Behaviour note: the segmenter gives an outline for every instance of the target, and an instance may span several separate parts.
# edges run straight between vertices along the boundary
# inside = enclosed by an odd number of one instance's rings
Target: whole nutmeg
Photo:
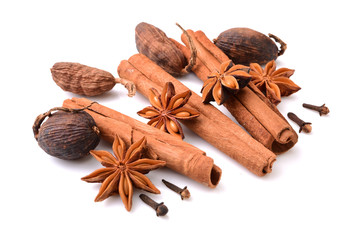
[[[286,51],[287,46],[284,42],[273,34],[269,34],[269,37],[261,33],[251,29],[247,28],[232,28],[221,33],[214,41],[215,45],[221,49],[235,64],[239,64],[248,65],[251,63],[257,63],[261,65],[266,63],[272,60],[276,60],[278,56],[282,55]],[[270,38],[272,38],[277,42],[281,43],[280,51],[274,41]]]
[[[125,79],[120,78],[116,78],[110,73],[106,71],[99,69],[87,66],[79,63],[65,62],[59,62],[55,63],[51,69],[51,72],[54,82],[65,91],[87,96],[94,96],[102,94],[110,90],[114,87],[117,82],[125,86],[129,90],[128,96],[134,96],[135,92],[135,85],[131,82]]]
[[[93,119],[86,111],[74,110],[63,108],[54,108],[46,113],[42,114],[37,117],[33,126],[34,136],[41,148],[50,155],[55,157],[67,160],[74,160],[79,159],[89,154],[90,150],[93,150],[98,144],[100,140],[100,132]],[[53,114],[51,113],[54,109],[58,111]],[[48,118],[43,124],[43,122],[46,117]]]
[[[136,45],[138,52],[146,56],[170,74],[176,76],[180,76],[185,74],[189,72],[195,63],[196,53],[195,51],[192,51],[192,55],[190,60],[188,62],[182,51],[178,48],[175,44],[163,31],[156,27],[150,24],[142,22],[136,26],[135,31],[135,37]],[[181,27],[177,24],[180,28],[184,31]]]

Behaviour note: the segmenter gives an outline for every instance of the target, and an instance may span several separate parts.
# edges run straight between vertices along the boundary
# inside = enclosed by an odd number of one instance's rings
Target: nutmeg
[[[257,63],[261,65],[266,63],[272,60],[276,60],[278,56],[282,55],[286,51],[287,45],[281,39],[272,34],[269,34],[269,37],[261,33],[251,29],[247,28],[232,28],[221,33],[218,38],[214,40],[215,45],[221,49],[235,64],[239,64],[248,65],[251,63]],[[275,42],[278,42],[279,42],[281,46],[279,50]]]
[[[138,52],[146,56],[170,74],[174,76],[180,76],[185,74],[189,72],[195,63],[196,53],[195,51],[192,51],[192,55],[190,60],[188,62],[182,51],[176,46],[174,42],[170,40],[164,32],[158,28],[150,24],[142,22],[136,26],[135,31],[135,37],[136,45]],[[184,31],[178,24],[177,25]]]
[[[33,128],[35,138],[38,142],[38,145],[48,154],[55,157],[67,160],[74,160],[79,159],[89,154],[90,150],[93,150],[98,144],[100,140],[100,132],[93,119],[87,112],[62,108],[54,108],[46,113],[39,115],[36,119]],[[58,111],[53,114],[51,113],[54,109]],[[43,124],[42,122],[47,116],[48,118]]]
[[[94,96],[102,94],[110,90],[118,83],[125,85],[129,92],[128,96],[133,96],[135,93],[135,85],[131,82],[125,79],[116,78],[110,73],[106,71],[99,69],[87,66],[79,63],[65,62],[59,62],[55,63],[51,69],[52,76],[55,83],[59,86],[64,90],[77,94],[88,96]]]

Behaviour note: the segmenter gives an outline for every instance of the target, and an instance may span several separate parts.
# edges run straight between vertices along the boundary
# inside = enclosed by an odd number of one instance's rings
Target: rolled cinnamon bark
[[[296,133],[282,115],[272,103],[250,82],[248,87],[240,90],[237,94],[226,101],[224,105],[239,123],[257,140],[270,150],[277,154],[283,153],[293,147],[297,141],[298,137]],[[192,39],[197,50],[197,62],[192,70],[201,80],[206,81],[211,72],[218,70],[222,62],[230,60],[217,46],[210,41],[202,31],[193,32],[192,30],[186,30]],[[188,58],[190,53],[188,48],[172,39],[179,49],[183,51],[184,55]],[[184,34],[181,37],[182,41],[188,46],[188,41]]]
[[[262,176],[272,171],[272,166],[277,157],[274,154],[254,139],[240,127],[216,108],[210,104],[203,104],[200,96],[193,92],[188,102],[187,107],[191,108],[199,112],[200,116],[189,121],[185,120],[181,122],[202,138],[240,163],[258,176]],[[183,92],[189,90],[188,88],[157,65],[145,56],[141,54],[134,54],[128,61],[124,60],[119,64],[118,71],[119,76],[124,77],[134,82],[139,92],[148,97],[150,88],[156,88],[160,93],[166,82],[172,82],[177,92]]]
[[[106,141],[113,142],[113,138],[117,133],[125,142],[128,145],[146,136],[147,140],[147,144],[153,156],[155,155],[160,159],[166,161],[166,167],[167,167],[194,180],[212,188],[216,187],[220,180],[222,171],[219,167],[215,165],[213,159],[207,156],[205,152],[173,136],[116,111],[96,103],[92,105],[86,110],[94,119],[98,128],[100,129],[101,135]],[[69,108],[82,108],[89,105],[91,101],[85,98],[72,98],[64,101],[62,106]]]

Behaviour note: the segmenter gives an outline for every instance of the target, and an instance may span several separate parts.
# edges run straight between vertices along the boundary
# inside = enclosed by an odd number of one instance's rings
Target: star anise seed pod
[[[145,150],[146,138],[144,137],[130,146],[127,151],[125,144],[120,137],[116,136],[112,146],[115,157],[110,153],[106,151],[100,151],[94,150],[90,151],[91,155],[95,157],[105,168],[101,168],[86,176],[80,179],[87,182],[94,183],[101,182],[102,184],[98,194],[95,199],[96,202],[104,200],[114,193],[118,193],[120,196],[127,210],[130,211],[132,206],[133,186],[137,187],[152,193],[161,193],[144,174],[145,174],[152,170],[165,166],[166,162],[161,160],[157,160],[145,158],[142,158],[143,151]]]
[[[247,72],[249,72],[249,68],[243,65],[234,65],[232,61],[230,60],[221,64],[220,71],[214,71],[208,76],[208,80],[205,81],[201,90],[202,95],[202,99],[204,103],[208,103],[211,101],[215,100],[218,105],[220,105],[224,103],[230,94],[236,94],[240,89],[245,87],[249,82],[252,76]]]
[[[167,82],[160,96],[157,90],[153,88],[151,89],[148,97],[150,102],[152,106],[144,108],[144,109],[138,112],[138,115],[148,119],[151,119],[148,124],[177,137],[184,138],[184,136],[182,128],[177,119],[185,120],[194,118],[199,116],[198,112],[194,110],[189,108],[183,107],[188,101],[191,95],[191,90],[175,95],[175,91],[174,86],[171,82]]]
[[[250,75],[252,76],[252,80],[251,80],[258,89],[263,92],[266,97],[275,105],[279,104],[281,101],[281,96],[288,96],[296,92],[301,89],[298,85],[296,85],[293,81],[289,79],[293,74],[295,70],[290,69],[286,68],[280,68],[276,70],[276,64],[274,60],[268,62],[263,70],[259,64],[255,63],[250,63]]]

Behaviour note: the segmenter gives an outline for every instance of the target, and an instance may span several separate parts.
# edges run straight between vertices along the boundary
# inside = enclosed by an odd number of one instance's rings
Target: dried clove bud
[[[150,24],[142,22],[136,26],[135,33],[136,46],[138,51],[142,54],[146,56],[170,74],[176,76],[180,76],[190,72],[192,67],[195,65],[196,51],[193,45],[192,41],[190,37],[187,33],[181,26],[177,24],[188,38],[190,43],[192,44],[191,51],[192,53],[189,62],[187,60],[182,51],[176,46],[174,42],[170,40],[164,32],[158,28]]]
[[[312,131],[312,127],[310,122],[305,122],[298,117],[298,116],[291,112],[289,112],[288,115],[289,119],[293,120],[296,124],[297,123],[300,127],[299,133],[303,131],[306,133],[310,133]]]
[[[133,83],[125,79],[120,78],[116,78],[110,73],[106,71],[84,65],[78,63],[64,62],[55,63],[51,69],[52,76],[55,83],[65,91],[69,91],[73,93],[88,96],[94,96],[102,94],[110,90],[114,87],[117,82],[125,86],[128,90],[128,96],[130,97],[134,96],[136,91],[135,86]]]
[[[34,136],[41,148],[47,153],[55,157],[67,160],[74,160],[79,159],[89,154],[90,150],[93,150],[98,144],[100,140],[100,132],[93,118],[86,112],[82,110],[86,109],[53,108],[47,112],[38,116],[35,121],[33,127]],[[48,116],[48,118],[43,124],[43,122]],[[58,112],[51,113],[56,110]]]
[[[168,210],[168,208],[164,204],[163,202],[159,203],[158,203],[153,200],[148,196],[144,194],[140,194],[139,196],[143,202],[144,202],[151,207],[156,211],[156,215],[159,216],[165,216],[167,214]]]
[[[248,65],[251,63],[257,63],[261,65],[266,63],[272,60],[276,60],[278,56],[280,56],[286,51],[287,45],[280,39],[273,34],[269,34],[269,37],[261,33],[251,29],[247,28],[232,28],[221,33],[218,38],[214,40],[215,45],[221,49],[235,64],[241,64]],[[281,44],[280,51],[272,39]]]
[[[329,107],[324,106],[326,105],[324,104],[320,106],[317,106],[309,104],[304,103],[303,106],[305,108],[317,111],[319,112],[320,116],[325,115],[326,115],[330,112],[328,108]]]
[[[180,194],[182,200],[190,198],[190,196],[191,196],[189,191],[186,185],[184,188],[180,188],[177,186],[163,179],[162,178],[162,182],[170,189],[179,194]]]

